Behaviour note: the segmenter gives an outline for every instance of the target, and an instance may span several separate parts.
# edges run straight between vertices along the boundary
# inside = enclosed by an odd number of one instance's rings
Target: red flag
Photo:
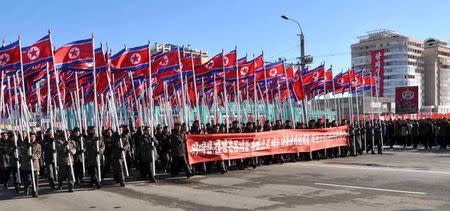
[[[87,62],[92,62],[94,54],[93,49],[93,41],[91,37],[90,39],[82,40],[77,41],[69,43],[57,49],[54,55],[55,63],[56,65],[60,65],[63,67],[62,68],[71,66],[73,64]]]
[[[141,69],[147,68],[149,64],[149,50],[148,45],[143,45],[145,46],[141,46],[129,49],[124,49],[120,51],[113,56],[111,58],[111,64],[113,68],[114,71],[120,70],[131,71],[135,71]]]
[[[13,43],[3,47],[0,47],[0,70],[18,70],[20,67],[20,48],[19,41],[17,41]]]

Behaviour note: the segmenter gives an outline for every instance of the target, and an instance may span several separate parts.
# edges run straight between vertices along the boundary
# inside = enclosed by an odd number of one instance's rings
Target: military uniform
[[[378,154],[382,154],[382,145],[383,147],[382,140],[382,125],[381,125],[377,122],[376,121],[374,128],[374,140],[377,147],[377,152]]]
[[[440,149],[446,149],[448,144],[449,126],[450,128],[449,123],[446,119],[442,119],[440,122],[439,127],[440,128],[439,135],[439,141]]]

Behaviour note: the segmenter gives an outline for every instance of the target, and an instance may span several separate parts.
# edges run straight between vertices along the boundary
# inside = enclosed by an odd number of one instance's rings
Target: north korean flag
[[[351,84],[352,91],[357,90],[361,88],[362,88],[363,84],[363,78],[362,71],[358,70],[351,69],[349,72],[350,86]]]
[[[323,84],[323,82],[325,78],[325,74],[324,65],[322,65],[308,72],[304,75],[302,76],[302,80],[305,93],[309,93],[314,90],[319,89]]]
[[[271,81],[283,75],[284,75],[284,64],[281,60],[280,62],[278,62],[266,65],[264,69],[266,71],[262,71],[258,73],[257,72],[256,79],[258,81]]]
[[[175,50],[167,52],[166,52],[153,62],[152,63],[152,75],[155,74],[159,81],[160,80],[169,80],[178,77],[179,79],[180,75],[180,54],[179,50]]]
[[[23,69],[27,69],[35,65],[44,63],[49,62],[52,60],[52,51],[51,44],[50,35],[47,35],[31,45],[27,47],[22,48],[22,55]]]
[[[148,68],[149,64],[149,50],[148,45],[143,45],[145,46],[141,46],[133,48],[128,49],[124,49],[120,51],[111,57],[112,72],[113,71],[135,71],[141,69]]]
[[[277,82],[276,85],[282,89],[287,89],[286,82],[286,80],[288,84],[292,82],[294,75],[294,65],[290,65],[286,70],[286,75],[283,74],[283,75],[277,78]],[[277,87],[272,87],[272,89],[276,88]]]
[[[236,78],[243,79],[247,79],[255,75],[255,66],[254,62],[256,61],[251,61],[246,63],[238,65],[238,70],[236,71],[229,71],[226,73],[226,77],[227,81],[235,81],[238,79]]]
[[[292,83],[290,83],[290,88],[294,97],[294,98],[297,102],[303,100],[305,96],[305,94],[301,78],[301,71],[298,71],[293,74]]]
[[[73,65],[80,63],[93,62],[93,39],[91,38],[89,39],[81,40],[72,42],[65,45],[57,49],[54,54],[55,63],[58,68],[64,69]]]
[[[204,77],[209,75],[218,73],[223,71],[224,66],[223,65],[223,54],[221,53],[212,58],[207,62],[204,64],[199,65],[195,67],[195,73],[197,78],[199,78]]]
[[[238,65],[242,65],[247,63],[247,56],[243,57],[239,59],[238,59],[237,63],[238,61]]]
[[[375,77],[370,75],[367,75],[363,77],[363,80],[364,90],[368,90],[376,86],[376,84]]]
[[[349,89],[350,83],[349,76],[348,72],[341,72],[334,77],[333,81],[335,88],[334,92],[337,94],[338,93],[342,93]]]
[[[333,79],[332,68],[330,67],[325,73],[325,84],[327,92],[329,92],[333,91]]]
[[[237,52],[238,51],[234,50],[228,53],[229,54],[224,55],[223,60],[223,64],[226,72],[227,71],[235,71],[237,67]]]
[[[20,43],[21,42],[17,41],[13,43],[3,47],[0,47],[0,70],[18,70],[20,67]]]
[[[95,56],[94,54],[95,61],[95,65],[96,71],[100,71],[108,69],[107,68],[107,61],[106,56],[108,55],[104,53],[102,47],[98,47],[100,48],[95,49]],[[68,70],[75,71],[93,71],[93,61],[85,61],[87,62],[82,62],[74,64],[67,68]]]
[[[194,58],[191,56],[186,56],[182,58],[181,59],[181,67],[183,74],[183,76],[192,76],[193,72],[194,62]]]

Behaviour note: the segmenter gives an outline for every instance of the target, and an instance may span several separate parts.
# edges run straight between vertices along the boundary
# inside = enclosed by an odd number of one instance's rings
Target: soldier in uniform
[[[355,130],[356,125],[352,124],[350,124],[349,131],[349,140],[350,142],[349,147],[350,155],[355,156],[357,156],[356,141],[355,133],[356,129]]]
[[[367,135],[366,135],[368,128],[368,124],[362,121],[359,122],[360,126],[360,137],[361,141],[360,154],[362,155],[364,151],[368,150],[367,149],[367,145],[369,140],[367,139]]]
[[[361,126],[358,121],[355,121],[354,124],[355,125],[354,128],[355,140],[356,154],[357,154],[361,155],[362,153],[362,149],[361,145],[362,147],[361,140]]]
[[[171,174],[174,176],[178,174],[182,166],[185,170],[186,176],[188,178],[192,176],[191,170],[190,169],[187,163],[185,151],[185,137],[183,133],[181,131],[181,126],[179,123],[175,123],[174,128],[172,131],[171,135],[169,136],[171,144],[172,159],[173,159],[172,163]]]
[[[441,120],[439,126],[440,126],[439,137],[439,141],[440,149],[446,149],[448,144],[447,142],[449,133],[449,128],[450,126],[448,121],[445,118]]]
[[[415,119],[412,123],[411,134],[411,141],[413,145],[413,148],[416,149],[417,147],[418,141],[420,140],[418,140],[420,136],[420,129],[419,122],[416,120]]]
[[[151,134],[151,128],[147,126],[147,127],[144,128],[144,133],[140,139],[139,140],[140,152],[141,164],[142,172],[145,173],[141,176],[144,176],[142,177],[149,176],[149,180],[152,182],[156,182],[155,173],[153,169],[154,169],[154,160],[156,159],[155,154],[156,148],[159,144],[158,141],[153,138]]]
[[[59,170],[58,185],[58,189],[61,191],[64,180],[67,180],[69,192],[74,192],[74,176],[75,176],[73,171],[74,157],[77,151],[77,147],[75,141],[68,139],[66,142],[64,135],[65,131],[59,131],[58,136],[56,141],[57,151],[58,156],[57,159]]]
[[[35,191],[32,187],[32,196],[37,198],[38,194],[39,184],[38,175],[40,168],[39,162],[41,155],[41,146],[36,141],[36,134],[32,133],[30,134],[29,143],[26,136],[22,135],[22,142],[20,162],[21,164],[22,175],[24,182],[24,189],[25,195],[29,195],[30,187],[33,182],[32,177],[34,173],[34,177]],[[31,147],[31,153],[29,152]]]
[[[91,126],[88,130],[88,132],[87,137],[83,140],[85,140],[85,146],[86,155],[85,159],[86,163],[85,164],[88,172],[90,176],[90,180],[91,184],[95,185],[97,189],[101,187],[101,182],[98,176],[102,173],[99,170],[100,161],[104,151],[104,144],[97,135],[96,128]]]
[[[432,144],[432,140],[433,140],[432,136],[433,132],[433,126],[430,120],[429,119],[425,119],[421,125],[422,132],[421,130],[420,134],[422,135],[423,145],[424,143],[424,148],[426,149],[430,148],[431,150]]]
[[[382,151],[382,126],[379,121],[375,121],[374,126],[374,137],[375,143],[377,146],[377,153],[379,154],[383,154]]]
[[[54,136],[53,138],[52,130],[51,129],[47,129],[45,133],[44,138],[42,142],[42,146],[41,146],[43,151],[44,161],[46,166],[45,170],[47,179],[48,179],[49,184],[52,189],[55,189],[56,177],[55,178],[57,169],[55,165],[56,161],[55,159],[54,161],[54,153],[56,153],[56,149],[54,147],[53,149],[54,143],[56,147]]]

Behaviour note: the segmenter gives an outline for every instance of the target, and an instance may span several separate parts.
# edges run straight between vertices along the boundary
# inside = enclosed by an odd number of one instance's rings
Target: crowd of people
[[[6,190],[12,184],[16,192],[38,197],[39,180],[47,180],[51,189],[60,190],[67,186],[68,191],[72,192],[82,184],[88,184],[97,189],[102,187],[102,183],[106,178],[110,178],[122,186],[126,186],[126,181],[131,175],[135,178],[152,182],[157,182],[156,173],[169,173],[173,176],[177,176],[183,169],[187,178],[197,174],[205,174],[213,172],[225,173],[230,170],[252,168],[256,168],[261,165],[280,164],[302,160],[321,159],[360,155],[366,152],[382,154],[383,144],[392,147],[399,144],[405,146],[412,145],[415,149],[418,144],[423,144],[427,149],[439,144],[441,149],[447,148],[450,129],[450,124],[446,119],[434,120],[418,120],[360,121],[349,122],[345,120],[341,122],[318,119],[303,123],[292,124],[288,119],[283,123],[280,119],[274,123],[266,121],[261,124],[253,122],[248,122],[244,124],[235,121],[227,128],[225,124],[200,124],[197,120],[189,127],[185,124],[176,123],[170,130],[168,126],[157,125],[154,131],[149,127],[140,127],[134,128],[123,125],[114,131],[109,128],[98,131],[96,127],[88,127],[84,132],[78,128],[68,131],[48,129],[44,131],[30,132],[24,131],[20,133],[11,131],[2,132],[0,142],[0,181]],[[335,127],[340,125],[349,125],[349,141],[347,146],[315,151],[311,153],[298,153],[255,157],[233,160],[226,160],[190,165],[187,160],[185,142],[187,134],[248,133],[287,129],[311,129]]]

